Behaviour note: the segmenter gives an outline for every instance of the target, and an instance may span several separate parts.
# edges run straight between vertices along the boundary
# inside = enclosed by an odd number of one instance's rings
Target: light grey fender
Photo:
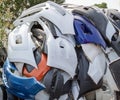
[[[74,19],[73,15],[64,9],[64,8],[57,4],[49,1],[50,2],[47,2],[43,4],[28,9],[24,11],[21,15],[14,23],[16,25],[20,24],[22,21],[22,23],[27,21],[29,19],[30,22],[32,20],[30,19],[44,18],[50,21],[56,25],[61,31],[64,34],[73,34],[73,35],[75,34],[74,29],[73,23]],[[44,6],[41,6],[42,5]],[[28,16],[29,15],[31,16]]]
[[[111,42],[113,36],[116,32],[116,31],[114,27],[110,21],[108,21],[108,23],[106,27],[106,35],[110,42]]]
[[[75,79],[72,83],[72,92],[74,99],[75,100],[77,100],[79,95],[80,89],[77,81]]]
[[[77,66],[77,58],[76,53],[74,47],[70,42],[63,38],[60,37],[56,39],[52,38],[48,38],[47,42],[48,50],[48,58],[47,65],[50,66],[60,69],[66,72],[72,77],[74,77],[75,73],[75,70]]]
[[[82,44],[82,48],[86,56],[89,60],[90,61],[89,65],[88,74],[97,85],[98,83],[103,76],[104,76],[105,70],[107,66],[106,64],[107,62],[104,54],[100,46],[90,43],[88,44]]]
[[[47,20],[45,22],[47,25],[49,29],[53,35],[54,36],[58,37],[62,37],[69,41],[75,46],[76,45],[74,35],[70,34],[67,34],[63,35],[59,29],[56,27],[58,26],[56,26],[51,22]]]
[[[32,65],[32,66],[37,68],[37,65],[34,58],[33,51],[35,48],[36,48],[34,43],[31,38],[31,33],[29,29],[30,28],[30,24],[26,23],[28,24],[24,24],[15,28],[9,35],[8,38],[8,57],[11,62],[19,62],[26,63]]]
[[[103,76],[104,76],[106,68],[107,68],[107,65],[104,53],[99,53],[101,54],[98,54],[95,58],[93,62],[90,62],[90,65],[88,70],[88,74],[97,85]]]
[[[102,51],[99,45],[96,45],[92,43],[88,43],[86,44],[81,44],[83,50],[87,58],[90,62],[93,62],[95,58],[98,54],[102,52]]]
[[[48,28],[45,24],[40,18],[38,21],[43,28],[44,32],[45,31],[47,38],[46,44],[47,46],[48,52],[47,65],[53,67],[58,68],[65,71],[66,72],[73,77],[75,74],[75,70],[77,66],[77,58],[74,46],[70,41],[66,40],[66,38],[62,37],[60,37],[56,39],[55,40],[52,34]]]

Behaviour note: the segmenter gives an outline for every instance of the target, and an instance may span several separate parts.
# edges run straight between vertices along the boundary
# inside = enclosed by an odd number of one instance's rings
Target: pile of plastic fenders
[[[3,73],[2,78],[7,91],[9,93],[17,97],[22,99],[37,100],[52,100],[56,99],[61,100],[86,100],[85,96],[92,91],[96,91],[102,89],[103,86],[111,90],[109,98],[114,91],[120,91],[120,70],[119,66],[120,62],[119,58],[120,54],[120,38],[119,34],[120,26],[120,14],[117,10],[111,9],[113,10],[107,9],[102,10],[96,7],[91,6],[89,7],[81,6],[63,5],[61,6],[53,2],[49,1],[34,6],[22,12],[22,14],[14,21],[15,29],[9,34],[8,39],[8,51],[7,49],[8,56],[3,66]],[[100,92],[106,93],[105,90]],[[96,96],[99,92],[96,92]]]

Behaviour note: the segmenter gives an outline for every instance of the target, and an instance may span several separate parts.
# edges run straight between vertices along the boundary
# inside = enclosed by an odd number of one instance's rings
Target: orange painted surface
[[[24,65],[23,71],[23,75],[27,76],[28,77],[34,77],[39,81],[43,78],[46,73],[51,69],[49,68],[51,67],[47,66],[47,56],[44,54],[42,54],[42,57],[40,63],[38,65],[38,69],[35,68],[29,73],[25,67]]]

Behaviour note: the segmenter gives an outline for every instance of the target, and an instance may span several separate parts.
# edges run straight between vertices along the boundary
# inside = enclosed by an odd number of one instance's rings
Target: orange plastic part
[[[38,69],[34,68],[30,73],[28,72],[25,66],[24,65],[23,71],[23,75],[27,76],[28,77],[34,77],[39,81],[43,78],[46,73],[51,69],[49,68],[51,67],[47,66],[47,56],[46,55],[42,53],[42,57],[41,60],[38,65]]]

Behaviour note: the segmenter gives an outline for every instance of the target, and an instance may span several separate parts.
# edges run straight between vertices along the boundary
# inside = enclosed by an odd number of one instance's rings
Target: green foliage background
[[[96,6],[100,8],[107,8],[107,4],[104,2],[100,3],[102,4],[93,4]]]
[[[20,15],[23,10],[35,5],[46,1],[48,0],[0,0],[0,47],[5,43],[7,35],[6,37],[6,31],[12,29],[13,29],[14,25],[13,27],[13,24],[12,24],[15,19]],[[65,1],[63,0],[50,0],[55,2],[58,3],[62,3]]]

